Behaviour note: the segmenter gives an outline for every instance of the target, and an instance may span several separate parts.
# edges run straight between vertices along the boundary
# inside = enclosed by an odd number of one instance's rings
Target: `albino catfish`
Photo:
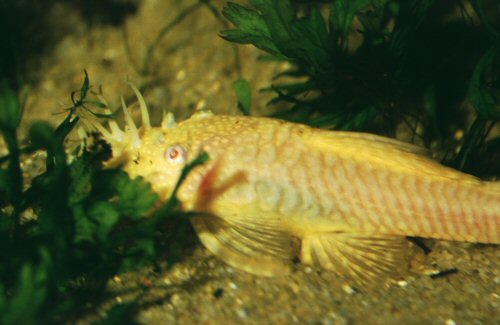
[[[500,182],[486,182],[440,164],[428,157],[424,149],[392,139],[371,134],[322,130],[270,118],[214,115],[209,112],[199,112],[177,125],[170,114],[165,117],[160,128],[150,126],[148,109],[140,93],[133,87],[139,99],[143,125],[137,129],[123,101],[126,126],[122,131],[114,121],[109,121],[109,131],[96,120],[86,124],[99,130],[112,149],[112,157],[105,165],[109,167],[121,166],[132,177],[140,176],[149,182],[163,201],[170,196],[183,167],[202,152],[209,153],[209,162],[192,170],[178,191],[183,210],[200,212],[191,221],[202,243],[214,254],[233,267],[258,275],[273,276],[286,274],[295,261],[340,273],[362,281],[373,281],[407,263],[405,255],[409,246],[405,236],[412,236],[479,243],[500,244]]]

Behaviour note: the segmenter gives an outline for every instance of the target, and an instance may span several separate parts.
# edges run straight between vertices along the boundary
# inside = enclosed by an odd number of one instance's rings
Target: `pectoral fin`
[[[328,233],[317,233],[303,238],[301,250],[301,260],[304,264],[308,264],[324,268],[328,270],[332,270],[342,275],[346,275],[356,282],[362,284],[374,282],[382,277],[386,277],[402,269],[406,269],[407,257],[409,250],[409,242],[403,237],[377,234],[355,233],[330,232]]]
[[[190,219],[202,243],[214,254],[230,265],[256,275],[270,276],[285,275],[289,272],[294,258],[297,254],[297,245],[294,245],[294,239],[288,234],[278,229],[271,224],[257,224],[249,218],[241,218],[229,222],[213,215],[204,215]]]

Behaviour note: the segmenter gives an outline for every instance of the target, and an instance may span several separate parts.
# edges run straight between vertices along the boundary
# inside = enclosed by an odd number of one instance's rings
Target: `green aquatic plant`
[[[264,0],[250,0],[251,5],[242,5],[230,2],[223,10],[223,15],[236,27],[219,33],[225,40],[241,44],[251,44],[265,52],[261,60],[288,61],[290,68],[276,75],[265,90],[276,94],[269,104],[280,104],[275,117],[302,122],[322,128],[369,131],[394,136],[399,126],[404,125],[427,145],[436,144],[439,150],[448,153],[444,162],[464,170],[482,175],[500,174],[500,167],[480,165],[480,161],[486,162],[493,153],[498,159],[500,148],[498,139],[488,139],[488,133],[499,119],[500,103],[499,51],[500,47],[500,14],[494,1],[461,1],[457,3],[443,3],[436,1],[352,0],[336,0],[316,2]],[[458,143],[452,138],[458,127],[466,130],[463,139]],[[467,120],[467,104],[475,109],[475,118]],[[453,145],[461,145],[461,149],[455,154]]]
[[[22,115],[22,106],[15,93],[5,83],[0,93],[0,130],[8,149],[8,155],[3,158],[0,167],[0,267],[0,324],[30,324],[62,322],[78,312],[86,304],[96,305],[103,296],[104,290],[109,279],[120,272],[130,271],[146,265],[155,265],[159,244],[157,230],[162,223],[173,218],[185,219],[179,211],[175,191],[165,205],[147,218],[157,200],[157,195],[150,190],[150,185],[139,178],[130,179],[127,174],[119,169],[102,169],[102,162],[110,155],[105,146],[99,145],[70,160],[65,151],[64,140],[79,122],[78,110],[92,111],[94,106],[103,107],[103,103],[88,98],[91,94],[87,75],[81,90],[72,94],[73,106],[69,108],[67,118],[55,129],[45,122],[36,122],[29,128],[29,146],[22,149],[16,135]],[[45,171],[30,181],[24,178],[21,168],[22,155],[36,151],[47,155]],[[177,242],[166,248],[168,267],[179,258],[179,247],[185,239],[177,229],[176,236]],[[191,169],[206,161],[207,155],[201,155],[184,169],[178,183],[182,182]]]

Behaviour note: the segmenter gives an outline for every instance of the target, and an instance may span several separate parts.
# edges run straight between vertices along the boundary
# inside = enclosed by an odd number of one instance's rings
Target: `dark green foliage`
[[[68,165],[63,145],[64,139],[79,121],[74,113],[77,108],[90,110],[93,104],[103,105],[88,99],[90,87],[87,75],[78,96],[72,95],[74,105],[69,110],[67,118],[55,129],[45,122],[34,123],[30,129],[28,150],[20,148],[16,133],[22,110],[16,95],[6,84],[0,91],[0,131],[8,146],[9,154],[1,160],[0,171],[0,295],[0,324],[30,324],[62,322],[73,316],[86,304],[94,305],[99,303],[108,280],[117,273],[156,263],[158,242],[157,229],[165,220],[186,216],[178,211],[179,204],[175,196],[178,187],[191,169],[205,162],[209,158],[204,153],[184,169],[174,192],[166,204],[149,217],[158,197],[141,178],[130,179],[126,173],[118,169],[102,170],[102,163],[109,155],[105,147],[99,145],[93,152],[85,152]],[[46,171],[32,180],[31,186],[23,191],[23,178],[20,167],[21,153],[41,150],[47,153]],[[178,258],[179,247],[185,239],[181,236],[186,232],[177,231],[178,236],[169,260],[173,261]],[[127,317],[136,309],[123,306],[113,309],[113,317]],[[36,218],[22,217],[32,210]]]
[[[238,100],[238,106],[241,112],[245,114],[246,115],[250,115],[252,98],[251,100],[251,90],[250,85],[248,81],[243,79],[239,79],[233,82],[233,88],[237,96]]]
[[[229,3],[223,10],[224,16],[235,25],[235,29],[222,31],[221,36],[228,41],[244,44],[251,44],[267,52],[266,59],[291,62],[292,68],[276,76],[275,80],[286,78],[286,82],[274,82],[267,90],[278,94],[269,104],[281,103],[281,110],[274,116],[326,128],[369,131],[394,136],[397,127],[403,123],[410,125],[416,136],[421,136],[426,144],[437,143],[442,151],[454,151],[448,147],[457,128],[471,129],[465,133],[462,149],[458,155],[448,154],[447,162],[460,168],[480,174],[489,173],[475,165],[486,152],[499,151],[498,142],[484,141],[493,123],[498,122],[500,111],[499,53],[500,13],[496,1],[481,1],[447,2],[427,0],[394,1],[388,0],[337,0],[295,4],[289,1],[267,0],[251,0],[252,7]],[[464,102],[472,104],[478,115],[475,123],[465,119]],[[416,134],[416,125],[422,126],[422,131]],[[494,173],[500,173],[498,165]]]
[[[499,61],[500,45],[500,37],[493,46],[481,57],[476,66],[473,73],[468,90],[469,98],[472,104],[476,109],[478,115],[485,119],[496,121],[500,121],[500,105],[499,101],[500,93],[500,88],[494,89],[500,82],[500,62],[494,62]]]
[[[25,81],[33,68],[36,61],[36,56],[44,53],[48,48],[45,42],[53,37],[52,33],[48,28],[47,13],[50,9],[54,1],[47,1],[27,0],[23,1],[11,0],[0,0],[0,39],[2,46],[0,53],[0,79],[4,82],[8,82],[16,91]]]

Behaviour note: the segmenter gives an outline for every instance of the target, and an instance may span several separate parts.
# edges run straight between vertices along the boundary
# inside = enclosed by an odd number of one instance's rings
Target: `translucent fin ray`
[[[346,275],[356,283],[363,285],[374,283],[382,278],[386,278],[396,273],[400,273],[406,269],[405,265],[410,246],[408,242],[404,237],[366,233],[339,233],[329,232],[327,233],[316,233],[303,238],[302,243],[301,259],[303,263],[313,265],[325,269],[334,271],[342,275]]]
[[[161,128],[165,130],[169,129],[175,126],[176,124],[175,119],[173,113],[169,112],[167,114],[164,110],[163,115],[163,116],[161,124]]]
[[[123,137],[123,132],[120,128],[117,123],[114,119],[111,118],[107,120],[109,128],[110,128],[111,132],[115,138],[120,139]],[[105,114],[112,116],[113,114],[109,108],[105,108],[104,111]]]
[[[253,274],[265,276],[275,276],[287,274],[290,270],[294,256],[292,238],[287,234],[277,229],[261,229],[245,222],[229,222],[212,215],[206,215],[192,218],[191,221],[201,241],[209,250],[228,264],[232,266],[246,271]]]
[[[133,83],[129,82],[128,81],[128,85],[131,87],[135,94],[139,102],[140,108],[141,113],[142,125],[144,128],[149,129],[151,128],[149,113],[146,102],[145,101],[142,95],[135,85]]]

